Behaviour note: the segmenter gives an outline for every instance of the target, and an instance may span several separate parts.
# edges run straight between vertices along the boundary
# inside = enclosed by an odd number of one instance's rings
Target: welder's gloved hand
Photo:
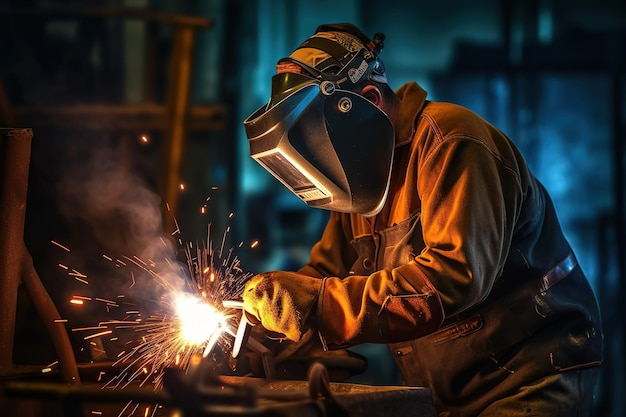
[[[298,342],[309,328],[309,317],[315,309],[317,301],[322,285],[322,279],[307,276],[294,272],[274,271],[256,275],[247,282],[243,294],[243,307],[248,316],[251,315],[259,321],[265,329],[284,335],[287,339]]]

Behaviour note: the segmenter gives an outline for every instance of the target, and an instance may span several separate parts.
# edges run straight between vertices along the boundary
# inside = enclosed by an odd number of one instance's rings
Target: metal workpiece
[[[147,387],[130,386],[123,389],[102,389],[93,385],[71,386],[55,383],[10,382],[4,390],[9,397],[56,401],[62,405],[58,408],[64,417],[75,417],[89,415],[92,404],[98,404],[101,409],[117,404],[120,408],[132,403],[154,410],[154,416],[215,417],[231,416],[296,417],[375,417],[392,415],[396,417],[436,417],[429,389],[397,386],[371,386],[356,384],[329,382],[327,369],[320,363],[314,363],[309,370],[307,380],[275,380],[260,378],[208,375],[200,379],[196,373],[206,371],[201,365],[186,372],[179,369],[168,369],[165,374],[163,390],[155,392]]]
[[[51,338],[58,356],[60,373],[65,382],[73,384],[80,382],[78,370],[72,347],[59,313],[38,275],[34,267],[32,258],[24,242],[24,230],[30,161],[33,132],[31,128],[0,128],[0,378],[9,378],[29,373],[41,372],[41,367],[27,366],[16,367],[13,362],[15,324],[18,289],[22,284],[31,299]]]

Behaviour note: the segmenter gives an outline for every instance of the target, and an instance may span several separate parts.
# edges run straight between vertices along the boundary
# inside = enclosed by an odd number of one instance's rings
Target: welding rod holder
[[[226,308],[241,310],[241,316],[240,320],[233,344],[233,349],[231,354],[234,359],[238,358],[241,352],[245,347],[259,355],[261,358],[262,364],[266,379],[274,379],[276,374],[274,359],[271,351],[263,344],[250,336],[252,328],[254,324],[247,318],[247,314],[243,307],[243,302],[236,300],[224,300],[222,305]]]

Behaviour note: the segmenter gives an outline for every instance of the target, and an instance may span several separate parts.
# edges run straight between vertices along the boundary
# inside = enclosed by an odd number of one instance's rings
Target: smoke
[[[132,164],[114,147],[94,141],[89,149],[70,150],[71,160],[66,167],[57,188],[59,211],[68,223],[70,231],[69,243],[73,254],[72,268],[78,268],[89,277],[89,291],[100,296],[116,296],[121,293],[132,295],[139,304],[157,303],[167,287],[181,288],[188,277],[186,266],[179,262],[173,236],[164,234],[162,221],[163,205],[160,197],[136,171]],[[155,274],[163,281],[155,286]]]
[[[161,371],[168,366],[188,366],[184,360],[179,364],[176,349],[186,349],[172,329],[189,319],[182,320],[176,301],[181,292],[191,293],[190,304],[199,299],[203,306],[221,307],[223,299],[237,299],[250,275],[241,269],[239,259],[226,244],[226,231],[215,251],[210,241],[183,244],[181,235],[172,236],[164,232],[162,221],[165,204],[118,148],[96,140],[70,147],[65,154],[67,158],[57,189],[59,212],[69,225],[68,252],[57,244],[57,249],[66,256],[62,270],[70,278],[77,275],[81,280],[74,281],[66,296],[75,307],[67,313],[73,328],[74,343],[84,360],[119,360],[130,367],[139,359],[143,366],[126,376],[116,375],[110,382],[128,377],[129,381],[139,376],[154,379],[156,386],[160,385]],[[111,336],[89,337],[95,325],[100,333],[104,327],[111,331]],[[204,323],[213,319],[204,310],[199,319]],[[153,370],[144,376],[143,367]],[[189,351],[181,351],[188,360]],[[172,355],[160,355],[165,350]]]
[[[124,165],[116,153],[112,149],[98,148],[84,161],[77,161],[68,167],[58,187],[60,211],[76,228],[78,232],[82,232],[92,237],[106,249],[139,255],[138,251],[150,246],[154,240],[162,235],[162,227],[160,197],[153,191],[149,189],[145,181],[132,172],[132,167]]]

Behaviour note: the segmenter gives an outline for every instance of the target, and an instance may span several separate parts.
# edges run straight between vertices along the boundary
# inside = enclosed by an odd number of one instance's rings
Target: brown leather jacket
[[[596,299],[561,230],[551,200],[542,185],[532,175],[518,149],[503,133],[469,110],[458,105],[426,101],[426,92],[413,82],[396,91],[401,100],[399,121],[396,125],[396,150],[388,200],[380,213],[373,218],[333,212],[320,241],[312,248],[310,260],[299,272],[325,279],[314,317],[324,348],[335,349],[362,343],[388,343],[407,385],[430,387],[438,410],[462,410],[465,416],[479,411],[487,404],[526,383],[547,374],[580,367],[598,366],[602,359],[602,334]]]

